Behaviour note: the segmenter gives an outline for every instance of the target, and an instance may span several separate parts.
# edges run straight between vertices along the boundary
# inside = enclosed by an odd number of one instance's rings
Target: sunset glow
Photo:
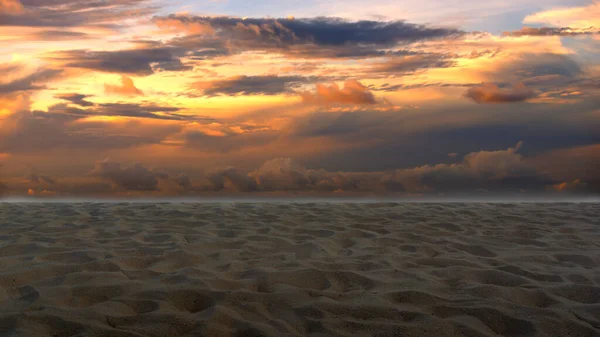
[[[393,2],[374,0],[367,7],[360,1],[298,2],[225,0],[221,1],[165,1],[133,0],[75,1],[0,0],[0,194],[7,196],[184,196],[237,193],[347,195],[450,195],[454,193],[597,194],[600,190],[600,3],[596,1],[540,0],[483,3],[472,0],[455,1],[447,5],[431,0]]]

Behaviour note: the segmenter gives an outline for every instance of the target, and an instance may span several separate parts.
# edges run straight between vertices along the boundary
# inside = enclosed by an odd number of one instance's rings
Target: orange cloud
[[[24,9],[22,5],[19,0],[0,0],[0,13],[17,14],[22,13]]]
[[[27,194],[30,196],[55,196],[57,193],[55,191],[45,190],[40,190],[29,188]]]
[[[535,92],[521,84],[518,85],[513,88],[504,89],[490,83],[470,88],[466,93],[465,96],[480,104],[499,103],[509,103],[526,101],[531,98],[535,97]]]
[[[121,85],[114,85],[106,84],[104,85],[106,94],[112,94],[128,96],[143,95],[143,92],[136,87],[132,79],[126,76],[121,76]]]
[[[160,28],[162,32],[170,34],[177,33],[185,33],[191,35],[211,35],[215,33],[214,29],[209,23],[185,20],[185,17],[180,17],[179,19],[169,18],[158,18],[154,21],[156,25]]]
[[[300,95],[305,102],[313,104],[375,104],[376,102],[375,98],[371,91],[357,80],[347,80],[341,89],[337,84],[333,83],[329,85],[320,83],[316,85],[316,92],[301,92]]]

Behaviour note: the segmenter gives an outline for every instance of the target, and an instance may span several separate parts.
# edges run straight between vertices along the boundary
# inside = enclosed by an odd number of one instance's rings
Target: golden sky
[[[532,0],[486,2],[463,0],[444,5],[436,0],[408,1],[395,5],[388,1],[253,1],[253,7],[244,1],[54,0],[0,0],[0,151],[0,194],[7,196],[187,196],[226,193],[369,195],[536,194],[599,193],[600,123],[600,1]]]

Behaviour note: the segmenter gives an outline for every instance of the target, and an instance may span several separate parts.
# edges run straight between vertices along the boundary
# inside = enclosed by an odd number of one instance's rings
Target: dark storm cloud
[[[229,34],[282,44],[311,43],[327,46],[339,46],[347,44],[359,44],[392,45],[402,42],[413,42],[427,39],[448,37],[462,34],[462,32],[454,29],[440,28],[433,28],[421,25],[412,24],[401,21],[348,21],[340,18],[322,17],[303,19],[282,18],[278,19],[260,18],[210,17],[200,17],[171,15],[166,17],[156,17],[154,21],[167,20],[178,21],[185,25],[191,23],[203,24],[213,28],[219,34]]]
[[[286,53],[291,56],[306,57],[349,58],[359,58],[389,55],[394,55],[396,51],[384,50],[398,45],[433,39],[450,38],[463,35],[463,32],[455,29],[431,27],[413,24],[402,21],[349,21],[339,18],[323,17],[299,19],[287,18],[278,19],[262,18],[207,17],[171,15],[163,17],[155,17],[154,22],[160,27],[169,31],[186,33],[187,36],[175,38],[167,44],[177,47],[189,49],[193,57],[202,59],[253,50],[268,50]],[[195,55],[195,50],[203,50]]]
[[[586,30],[569,28],[570,27],[543,27],[539,28],[527,27],[523,27],[522,29],[508,32],[504,32],[503,35],[508,36],[518,37],[525,36],[555,36],[572,37],[577,36],[599,34],[600,32],[592,27]]]
[[[109,180],[117,186],[126,190],[137,191],[158,191],[159,180],[168,179],[168,174],[149,169],[139,163],[135,163],[128,167],[122,167],[121,164],[117,162],[103,161],[104,162],[96,163],[95,169],[89,174]]]
[[[13,93],[16,92],[36,90],[45,88],[45,83],[57,77],[61,74],[61,70],[53,69],[41,69],[35,72],[8,82],[0,82],[0,95]],[[4,76],[11,72],[21,69],[21,66],[9,66],[5,67],[0,67],[0,71],[2,71]]]
[[[293,88],[301,83],[309,81],[309,78],[298,76],[249,76],[241,75],[223,79],[210,81],[202,81],[193,83],[191,87],[202,91],[203,95],[207,96],[224,95],[274,95],[289,92],[293,92]]]
[[[468,89],[465,96],[477,103],[483,104],[506,103],[522,102],[535,97],[536,93],[531,89],[521,85],[510,88],[501,88],[494,84],[484,84],[479,86],[475,86]]]
[[[64,94],[56,95],[53,97],[57,98],[71,102],[80,106],[85,107],[93,106],[95,104],[93,103],[88,101],[85,99],[92,96],[90,95],[86,95],[74,93],[69,93],[71,94]]]
[[[180,71],[192,69],[181,62],[174,49],[165,47],[163,48],[153,48],[135,49],[112,51],[97,51],[75,50],[59,52],[46,57],[48,59],[61,62],[67,67],[88,69],[112,73],[140,75],[149,75],[159,70],[170,71]]]

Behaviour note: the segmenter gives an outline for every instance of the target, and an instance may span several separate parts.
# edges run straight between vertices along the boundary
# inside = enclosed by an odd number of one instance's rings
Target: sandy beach
[[[0,337],[13,336],[216,336],[248,337],[269,336],[446,336],[450,337],[535,336],[600,336],[600,204],[588,203],[307,203],[123,203],[0,203]]]

